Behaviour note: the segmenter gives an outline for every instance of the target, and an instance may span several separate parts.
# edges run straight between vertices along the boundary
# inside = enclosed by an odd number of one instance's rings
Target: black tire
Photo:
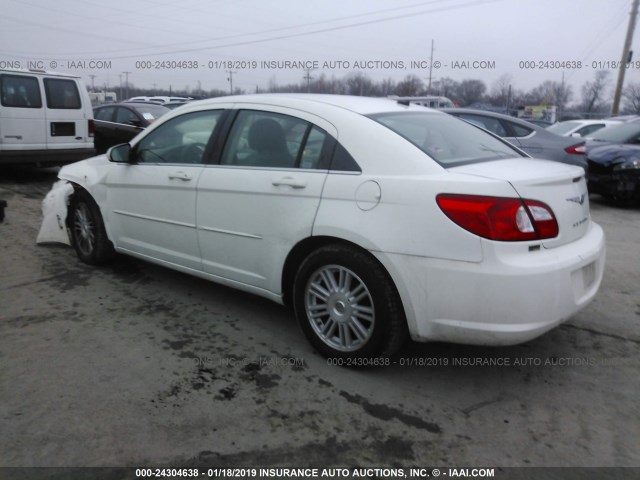
[[[104,264],[112,258],[114,253],[113,245],[108,238],[106,232],[100,211],[97,205],[91,196],[85,190],[77,190],[72,197],[69,208],[68,224],[71,232],[71,242],[75,250],[78,257],[84,262],[88,264],[95,265]]]
[[[323,247],[310,254],[301,264],[294,280],[293,299],[295,315],[307,339],[325,357],[346,360],[359,360],[355,365],[377,365],[376,359],[392,356],[404,342],[407,332],[406,320],[399,295],[389,275],[378,262],[367,253],[351,247],[336,244]]]

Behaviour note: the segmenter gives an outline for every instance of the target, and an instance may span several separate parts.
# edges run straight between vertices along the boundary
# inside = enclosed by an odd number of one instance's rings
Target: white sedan
[[[546,128],[549,131],[562,136],[583,137],[587,137],[598,130],[623,123],[622,121],[614,120],[592,120],[588,119],[584,120],[580,119],[578,120],[569,120],[556,123]]]
[[[127,144],[113,147],[108,153],[62,168],[58,176],[72,187],[67,223],[72,243],[80,259],[93,265],[107,261],[116,251],[291,305],[303,332],[318,351],[329,357],[368,359],[389,356],[399,348],[408,333],[416,341],[444,341],[488,345],[506,345],[529,341],[573,316],[595,297],[603,275],[605,252],[603,230],[591,220],[583,169],[563,164],[532,159],[500,139],[451,115],[387,99],[294,94],[237,96],[193,102],[165,116]]]

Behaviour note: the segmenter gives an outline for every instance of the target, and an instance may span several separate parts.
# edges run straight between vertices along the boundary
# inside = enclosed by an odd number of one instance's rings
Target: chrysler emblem
[[[580,205],[583,205],[584,202],[586,197],[586,194],[582,194],[582,195],[574,197],[568,198],[567,197],[566,201],[576,203]]]

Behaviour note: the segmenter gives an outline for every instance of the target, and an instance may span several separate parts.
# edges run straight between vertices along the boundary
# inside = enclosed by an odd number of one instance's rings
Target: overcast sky
[[[592,79],[597,70],[610,70],[611,91],[618,75],[611,63],[620,61],[632,0],[325,0],[319,2],[286,0],[46,0],[1,0],[0,31],[0,67],[35,66],[82,75],[88,85],[105,86],[116,92],[127,71],[129,82],[140,87],[174,88],[230,89],[226,70],[232,70],[234,86],[253,93],[256,87],[267,88],[271,80],[281,84],[302,82],[306,71],[281,63],[285,61],[305,62],[300,67],[318,68],[310,73],[314,79],[323,74],[340,78],[358,70],[376,81],[391,78],[398,81],[413,73],[428,81],[432,39],[434,44],[432,80],[447,77],[459,80],[470,78],[483,80],[489,89],[497,78],[509,73],[514,88],[527,90],[546,80],[564,80],[574,88],[574,101],[578,100],[581,84]],[[627,70],[626,83],[640,81],[639,67]],[[637,31],[632,44],[640,67],[640,50]]]

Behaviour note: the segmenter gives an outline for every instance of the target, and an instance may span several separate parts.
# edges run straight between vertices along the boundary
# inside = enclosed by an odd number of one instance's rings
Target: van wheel
[[[376,358],[392,356],[406,339],[407,328],[404,313],[398,293],[389,276],[379,263],[362,251],[342,245],[331,245],[319,249],[308,256],[300,266],[294,282],[294,309],[296,317],[306,337],[319,352],[329,358],[360,360],[356,365],[373,365]]]
[[[80,190],[75,193],[72,198],[69,209],[69,214],[71,234],[71,241],[77,255],[83,262],[94,265],[102,264],[109,260],[114,254],[113,246],[107,236],[101,214],[99,209],[92,197],[85,190]]]

